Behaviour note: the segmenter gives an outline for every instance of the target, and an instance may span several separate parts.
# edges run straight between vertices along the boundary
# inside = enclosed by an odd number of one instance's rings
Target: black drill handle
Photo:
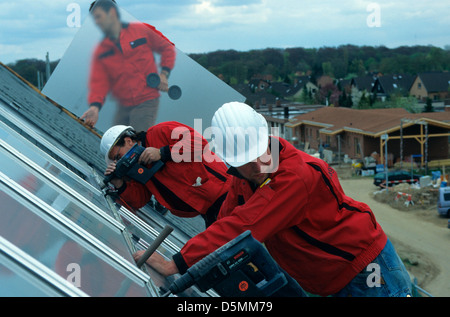
[[[192,286],[196,283],[199,278],[209,273],[211,269],[215,266],[219,264],[220,260],[220,256],[215,252],[214,252],[205,257],[188,269],[186,273],[172,283],[169,289],[173,294],[177,294],[183,291]],[[206,289],[199,289],[204,292],[210,288]]]
[[[105,177],[103,181],[106,186],[115,176],[115,175],[116,174],[112,173],[106,176]]]

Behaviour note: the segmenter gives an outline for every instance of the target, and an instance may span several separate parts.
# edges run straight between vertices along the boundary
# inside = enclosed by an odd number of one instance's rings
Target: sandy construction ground
[[[373,198],[373,193],[379,189],[373,185],[373,178],[350,178],[341,180],[341,184],[346,194],[354,199],[367,203],[372,209],[378,221],[394,245],[410,273],[418,279],[418,285],[435,296],[450,296],[450,231],[447,227],[447,219],[438,215],[436,208],[421,210],[416,207],[409,210],[398,210]]]

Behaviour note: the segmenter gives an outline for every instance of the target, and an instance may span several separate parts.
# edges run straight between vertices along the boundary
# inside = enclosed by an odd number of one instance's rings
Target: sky
[[[307,48],[334,47],[348,44],[378,46],[382,45],[392,48],[400,46],[429,45],[450,48],[450,6],[447,0],[418,0],[382,1],[344,0],[336,1],[318,0],[115,0],[121,8],[139,20],[153,25],[171,40],[183,53],[203,53],[221,50],[249,51],[253,49],[303,47]],[[51,62],[61,58],[84,21],[90,17],[88,11],[92,0],[0,0],[0,62],[7,64],[20,59],[35,58],[44,60],[48,51]]]

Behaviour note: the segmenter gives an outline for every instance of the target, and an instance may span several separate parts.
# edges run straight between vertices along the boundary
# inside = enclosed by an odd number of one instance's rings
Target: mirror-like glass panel
[[[140,285],[126,277],[123,273],[91,251],[65,234],[58,228],[38,216],[39,211],[2,185],[0,185],[0,202],[2,206],[0,213],[1,220],[0,225],[0,235],[25,252],[81,289],[90,296],[115,296],[119,293],[129,296],[148,296],[144,284]]]
[[[20,164],[18,159],[14,159],[2,149],[0,149],[0,159],[2,163],[0,166],[0,171],[27,190],[81,227],[122,256],[131,262],[134,262],[121,231],[113,227],[94,213],[62,191],[57,189],[50,181],[45,180],[30,168],[26,168],[23,164]],[[86,193],[88,199],[93,195],[91,191]]]
[[[16,133],[12,133],[0,122],[0,139],[4,140],[16,150],[27,157],[55,177],[65,183],[71,188],[101,209],[111,214],[111,213],[101,193],[96,190],[86,182],[67,169],[63,168],[52,160],[48,160],[42,153],[42,152]]]
[[[114,14],[106,21],[102,14],[104,8],[94,8],[80,29],[44,88],[43,93],[81,118],[92,103],[102,107],[95,127],[103,132],[116,123],[115,116],[132,117],[136,112],[140,117],[139,122],[149,115],[156,116],[155,123],[167,121],[177,121],[193,127],[195,119],[202,119],[203,130],[210,126],[212,117],[215,111],[226,102],[235,101],[245,101],[244,97],[178,49],[155,27],[139,22],[124,10],[118,7],[119,17]],[[136,123],[135,130],[147,130],[152,125]],[[168,80],[164,89],[165,79],[160,76],[149,76],[154,73],[161,75],[165,71],[169,72]],[[124,121],[120,124],[135,125],[135,120]],[[143,115],[142,107],[152,108]],[[117,28],[109,28],[108,25],[117,25]],[[120,33],[114,30],[120,27]]]
[[[28,278],[26,274],[22,274],[13,268],[11,268],[11,264],[7,262],[0,256],[0,297],[45,297],[51,295],[46,292],[45,291],[41,284],[37,283],[33,280]]]

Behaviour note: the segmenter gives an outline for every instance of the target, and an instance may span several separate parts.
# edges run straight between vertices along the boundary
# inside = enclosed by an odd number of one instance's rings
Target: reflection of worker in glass
[[[81,117],[89,125],[93,127],[98,122],[99,112],[109,91],[119,101],[118,110],[114,119],[114,124],[133,125],[138,131],[147,129],[155,124],[159,103],[159,90],[168,92],[168,77],[174,66],[176,54],[174,45],[152,26],[142,23],[121,23],[120,15],[116,2],[109,0],[97,0],[91,4],[90,11],[97,25],[106,36],[97,47],[93,56],[90,75],[88,100],[90,107]],[[149,87],[147,83],[147,76],[153,73],[158,73],[158,67],[154,59],[154,52],[161,55],[160,69],[160,84],[157,89]]]

